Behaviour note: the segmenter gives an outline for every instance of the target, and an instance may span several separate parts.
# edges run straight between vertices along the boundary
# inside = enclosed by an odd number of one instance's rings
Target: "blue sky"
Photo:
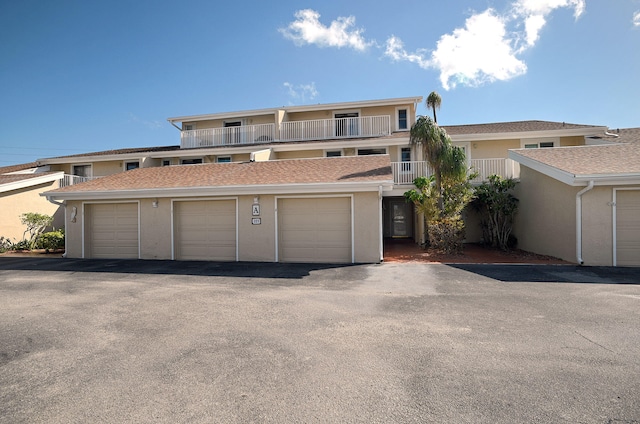
[[[415,96],[438,90],[443,99],[438,121],[443,125],[538,119],[626,128],[640,125],[640,0],[492,0],[406,1],[395,7],[388,2],[362,1],[324,1],[233,2],[193,1],[62,1],[53,2],[0,0],[0,166],[26,162],[39,158],[127,147],[178,145],[180,133],[166,121],[167,117],[295,105]],[[422,105],[417,113],[428,113]]]

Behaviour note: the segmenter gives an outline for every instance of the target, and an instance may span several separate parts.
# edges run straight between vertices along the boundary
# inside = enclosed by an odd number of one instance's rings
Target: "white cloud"
[[[640,27],[640,11],[636,11],[633,16],[633,25],[637,27]]]
[[[355,17],[351,16],[345,17],[339,17],[328,26],[323,25],[319,20],[320,14],[316,11],[309,9],[296,11],[295,16],[296,20],[292,22],[285,28],[278,29],[285,37],[291,39],[298,45],[309,44],[315,44],[321,47],[349,47],[359,51],[365,51],[373,42],[367,42],[362,35],[363,30],[354,28],[355,22]]]
[[[301,84],[295,85],[288,82],[284,82],[283,86],[287,88],[288,94],[293,101],[297,101],[306,102],[315,98],[319,94],[315,86],[315,82],[311,82],[310,84]]]
[[[518,20],[523,18],[525,27],[525,38],[527,42],[527,47],[533,46],[540,36],[540,32],[546,23],[546,17],[556,9],[564,7],[574,7],[574,16],[577,20],[581,16],[585,9],[585,0],[517,0],[513,5],[514,15],[514,19]]]
[[[436,50],[432,52],[431,65],[440,70],[440,80],[443,87],[448,90],[451,86],[455,87],[458,83],[473,86],[497,80],[506,80],[525,73],[527,68],[524,62],[517,58],[512,47],[512,40],[508,37],[504,19],[496,15],[491,8],[482,13],[472,16],[466,20],[465,27],[454,30],[452,34],[443,35],[437,43]]]
[[[386,41],[385,55],[396,61],[407,61],[418,64],[422,68],[429,68],[430,64],[429,60],[424,55],[423,51],[419,51],[412,53],[408,53],[404,48],[403,42],[398,37],[392,36]]]

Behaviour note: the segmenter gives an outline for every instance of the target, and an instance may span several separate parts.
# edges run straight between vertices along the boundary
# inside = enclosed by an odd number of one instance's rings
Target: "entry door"
[[[412,229],[412,213],[411,204],[407,203],[404,199],[393,199],[388,202],[387,215],[387,223],[389,230],[389,235],[394,238],[409,238],[413,236]]]
[[[242,140],[241,139],[241,121],[235,121],[233,122],[226,122],[224,123],[226,138],[226,144],[240,144]]]
[[[343,136],[354,136],[359,134],[358,113],[349,113],[335,114],[336,124],[336,136],[340,137]]]

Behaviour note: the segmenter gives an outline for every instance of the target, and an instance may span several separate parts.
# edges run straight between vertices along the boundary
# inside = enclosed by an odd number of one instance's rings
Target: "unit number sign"
[[[255,216],[259,216],[260,214],[260,205],[258,204],[253,204],[252,207],[252,215]]]

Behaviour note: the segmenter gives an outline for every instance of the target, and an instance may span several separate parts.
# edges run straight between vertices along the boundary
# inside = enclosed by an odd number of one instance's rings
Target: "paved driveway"
[[[512,266],[396,264],[333,267],[300,265],[187,263],[160,261],[112,261],[0,258],[0,423],[67,422],[191,422],[195,423],[294,422],[414,423],[423,422],[503,422],[640,423],[640,269],[582,268],[571,266]]]

